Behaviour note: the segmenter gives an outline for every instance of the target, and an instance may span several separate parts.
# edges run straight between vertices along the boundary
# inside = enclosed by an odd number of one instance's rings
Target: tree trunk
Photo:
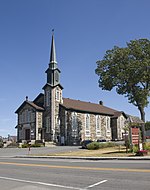
[[[143,107],[139,107],[139,109],[141,116],[141,120],[144,122],[141,127],[142,133],[142,143],[145,143],[146,139],[145,128],[145,112]]]
[[[144,108],[140,107],[139,106],[139,110],[141,115],[141,119],[145,124],[145,113]]]

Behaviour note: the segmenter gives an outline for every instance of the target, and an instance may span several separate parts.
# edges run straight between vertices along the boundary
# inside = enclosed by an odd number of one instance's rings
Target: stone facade
[[[90,139],[94,141],[100,140],[104,140],[104,139],[108,141],[112,140],[112,131],[113,125],[111,125],[111,117],[106,115],[99,115],[87,113],[82,113],[73,111],[69,111],[65,109],[62,107],[60,107],[60,135],[64,137],[65,144],[69,145],[80,144],[81,139],[82,140],[86,140]],[[121,115],[121,116],[117,118],[116,129],[117,127],[116,138],[113,140],[122,140],[123,138],[122,133],[124,132],[123,129],[124,124],[122,120],[122,119],[125,120],[124,116]],[[87,118],[88,117],[89,122],[87,125]],[[121,119],[122,123],[120,121]]]
[[[17,130],[18,128],[17,134],[18,142],[22,141],[30,141],[35,142],[37,140],[41,140],[41,133],[40,129],[42,129],[43,125],[43,112],[35,109],[30,102],[26,101],[25,101],[22,106],[22,108],[18,113],[18,121]]]
[[[103,106],[101,102],[98,104],[63,98],[62,93],[63,88],[60,83],[60,71],[57,64],[56,57],[54,38],[54,36],[52,36],[51,52],[49,65],[46,71],[47,79],[45,86],[43,88],[45,94],[40,94],[36,97],[34,101],[29,101],[26,99],[21,106],[17,109],[16,113],[18,114],[18,122],[17,126],[18,142],[22,141],[23,142],[31,141],[34,142],[39,141],[50,142],[62,145],[79,145],[82,140],[90,139],[93,140],[104,139],[108,141],[113,140],[121,140],[123,132],[124,122],[126,118],[125,114],[114,109]]]

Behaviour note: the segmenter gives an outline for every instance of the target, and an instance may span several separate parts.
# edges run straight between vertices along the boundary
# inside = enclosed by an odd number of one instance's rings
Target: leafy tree
[[[146,132],[148,130],[150,130],[150,121],[147,121],[145,124],[145,128]]]
[[[128,98],[129,103],[131,103],[136,106],[139,110],[141,115],[141,119],[145,122],[145,113],[144,109],[148,106],[148,99],[150,95],[150,41],[147,39],[140,39],[138,40],[131,40],[128,44],[127,42],[127,47],[121,48],[116,46],[112,49],[111,50],[107,50],[105,54],[103,59],[99,61],[97,61],[97,66],[96,73],[99,77],[99,87],[103,89],[103,90],[107,90],[111,91],[114,87],[116,89],[117,93],[123,95]]]

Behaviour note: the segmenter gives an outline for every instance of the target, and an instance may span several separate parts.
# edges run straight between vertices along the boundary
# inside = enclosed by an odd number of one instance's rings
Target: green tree
[[[131,103],[136,106],[139,110],[141,115],[141,119],[145,122],[145,113],[144,109],[148,106],[148,99],[150,95],[150,41],[147,39],[140,39],[138,40],[131,40],[128,44],[127,42],[127,47],[121,48],[116,46],[112,49],[111,50],[107,50],[105,54],[103,59],[99,61],[97,61],[97,66],[96,73],[99,77],[99,87],[103,89],[103,90],[107,90],[111,91],[114,87],[116,89],[117,93],[123,95],[128,98],[129,103]]]
[[[145,128],[146,132],[148,130],[150,130],[150,121],[147,121],[145,124]]]

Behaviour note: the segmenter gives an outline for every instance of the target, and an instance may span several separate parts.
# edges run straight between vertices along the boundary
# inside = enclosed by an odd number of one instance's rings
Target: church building
[[[16,129],[17,129],[17,141],[21,143],[32,142],[30,143],[41,142],[47,142],[56,144],[61,145],[79,145],[81,141],[89,139],[94,140],[122,140],[124,132],[124,124],[127,118],[124,113],[108,107],[104,106],[102,101],[99,102],[99,104],[81,101],[63,97],[63,86],[61,85],[60,76],[61,71],[59,70],[56,58],[56,54],[54,38],[54,34],[53,33],[51,44],[50,59],[48,67],[46,71],[47,79],[46,83],[43,88],[44,92],[39,94],[33,101],[28,100],[27,96],[25,100],[15,112],[18,117]]]

